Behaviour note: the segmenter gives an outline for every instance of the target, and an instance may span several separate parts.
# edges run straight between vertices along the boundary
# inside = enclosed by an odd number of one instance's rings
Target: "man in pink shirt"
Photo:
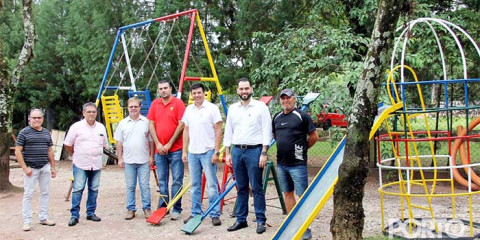
[[[72,215],[68,225],[73,226],[79,222],[79,215],[81,199],[86,183],[88,183],[88,195],[86,205],[86,219],[97,222],[102,220],[95,215],[96,206],[102,163],[103,148],[108,146],[106,129],[103,124],[95,121],[97,114],[97,108],[94,103],[89,102],[83,105],[83,113],[84,119],[73,124],[70,128],[65,139],[64,144],[66,148],[72,157],[73,161],[73,170],[74,180],[72,194],[72,206],[70,211]]]

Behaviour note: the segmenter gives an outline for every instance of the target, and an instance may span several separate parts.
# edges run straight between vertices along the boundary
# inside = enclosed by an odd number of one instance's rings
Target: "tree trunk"
[[[11,137],[13,110],[13,95],[20,80],[26,65],[31,59],[33,56],[33,51],[35,36],[32,9],[32,0],[23,0],[23,19],[25,39],[24,44],[20,52],[16,66],[13,71],[11,80],[8,76],[8,66],[1,50],[2,43],[0,41],[0,86],[3,86],[0,90],[0,190],[8,190],[12,188],[12,185],[9,180],[9,149],[11,142]],[[2,2],[0,1],[0,15],[3,11]]]
[[[7,62],[3,56],[2,49],[2,42],[0,42],[0,86],[2,86],[0,89],[0,190],[10,189],[12,186],[9,180],[9,154],[10,140],[11,120],[9,123],[8,119],[7,112],[11,111],[11,102],[10,86],[8,77]]]
[[[364,188],[368,171],[369,149],[369,144],[368,137],[374,118],[377,114],[377,101],[382,82],[385,76],[385,68],[387,67],[394,38],[394,33],[397,21],[401,12],[404,0],[380,0],[377,15],[369,49],[365,58],[364,67],[361,78],[358,83],[354,98],[354,104],[349,119],[347,142],[345,148],[344,159],[339,169],[339,178],[334,190],[334,213],[331,221],[330,230],[334,239],[362,239],[362,235],[364,223],[364,211],[362,202],[364,194]]]

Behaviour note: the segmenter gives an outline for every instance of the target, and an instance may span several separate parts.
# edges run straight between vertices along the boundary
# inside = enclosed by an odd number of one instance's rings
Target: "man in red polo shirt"
[[[167,202],[177,194],[183,185],[184,171],[184,164],[182,161],[182,148],[183,144],[181,136],[183,132],[184,124],[181,120],[185,110],[185,105],[181,100],[172,95],[172,83],[162,79],[158,84],[158,92],[160,97],[152,102],[147,117],[149,121],[149,131],[155,143],[156,148],[155,153],[155,163],[157,167],[160,194],[163,196],[159,203],[159,207],[166,206]],[[171,217],[172,221],[180,218],[181,210],[181,199],[174,205]],[[172,179],[171,194],[168,193],[169,169],[170,167],[172,174]]]

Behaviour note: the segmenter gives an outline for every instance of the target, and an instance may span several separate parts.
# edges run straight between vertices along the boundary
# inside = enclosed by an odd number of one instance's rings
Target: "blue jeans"
[[[131,164],[125,163],[125,169],[124,174],[125,172],[126,190],[126,206],[127,210],[131,210],[135,212],[136,208],[135,196],[137,179],[138,178],[139,185],[141,192],[142,206],[142,210],[151,209],[151,199],[149,182],[150,178],[150,167],[148,162],[144,164]]]
[[[282,192],[292,192],[295,190],[297,196],[301,196],[304,192],[308,186],[308,173],[306,165],[286,166],[279,164],[277,166],[277,170],[279,181],[281,185]]]
[[[166,155],[155,154],[155,161],[157,168],[158,177],[159,183],[159,192],[164,197],[160,199],[159,203],[159,207],[166,206],[169,200],[169,195],[173,198],[176,194],[180,192],[183,185],[184,171],[184,165],[181,158],[182,154],[182,150],[177,150],[179,151],[171,152]],[[181,213],[182,210],[181,205],[181,197],[175,204],[173,208],[173,212]],[[170,168],[172,173],[172,177],[171,196],[168,192],[169,170]]]
[[[205,153],[201,154],[193,154],[189,153],[188,156],[189,171],[190,173],[192,186],[191,187],[192,203],[191,216],[202,215],[202,201],[201,197],[202,175],[202,168],[205,174],[207,182],[207,188],[209,203],[209,207],[219,195],[218,190],[217,168],[217,164],[212,164],[211,161],[214,151],[215,150],[210,150]],[[210,217],[220,217],[220,204],[217,204],[210,213]]]
[[[73,171],[74,179],[72,193],[72,207],[70,211],[73,218],[79,219],[80,205],[84,188],[87,183],[88,185],[88,193],[86,205],[87,210],[86,212],[87,216],[91,216],[95,214],[95,212],[97,205],[96,200],[97,200],[99,185],[100,180],[101,170],[94,170],[96,171],[89,170],[85,170],[78,168],[73,164]]]
[[[249,184],[250,183],[254,199],[254,207],[257,223],[266,223],[266,218],[265,213],[266,209],[265,194],[263,190],[262,175],[263,169],[259,168],[259,159],[262,149],[261,145],[259,147],[248,149],[241,149],[233,146],[232,154],[233,166],[238,190],[237,195],[237,203],[236,212],[237,222],[245,222],[248,214]]]

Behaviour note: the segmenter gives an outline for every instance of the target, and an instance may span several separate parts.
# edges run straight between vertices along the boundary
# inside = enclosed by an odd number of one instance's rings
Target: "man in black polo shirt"
[[[318,134],[310,116],[306,113],[300,110],[295,107],[296,99],[293,90],[289,89],[283,89],[280,94],[280,100],[283,110],[275,114],[272,121],[272,129],[277,145],[277,167],[279,180],[281,184],[282,191],[284,195],[286,207],[288,212],[292,210],[296,203],[294,192],[295,188],[297,196],[301,196],[308,186],[307,157],[307,152],[308,148],[312,147],[318,139]],[[302,239],[310,239],[312,235],[309,228],[302,237]]]
[[[27,231],[31,230],[32,207],[32,200],[35,190],[35,186],[38,179],[40,192],[39,203],[40,207],[39,214],[40,224],[50,226],[56,225],[53,221],[48,218],[49,188],[50,177],[55,178],[56,176],[54,157],[52,146],[53,145],[49,130],[42,128],[43,118],[43,112],[39,109],[31,109],[29,116],[29,126],[21,130],[17,138],[15,153],[18,162],[24,172],[24,185],[23,208],[22,212],[24,224],[22,230]]]

